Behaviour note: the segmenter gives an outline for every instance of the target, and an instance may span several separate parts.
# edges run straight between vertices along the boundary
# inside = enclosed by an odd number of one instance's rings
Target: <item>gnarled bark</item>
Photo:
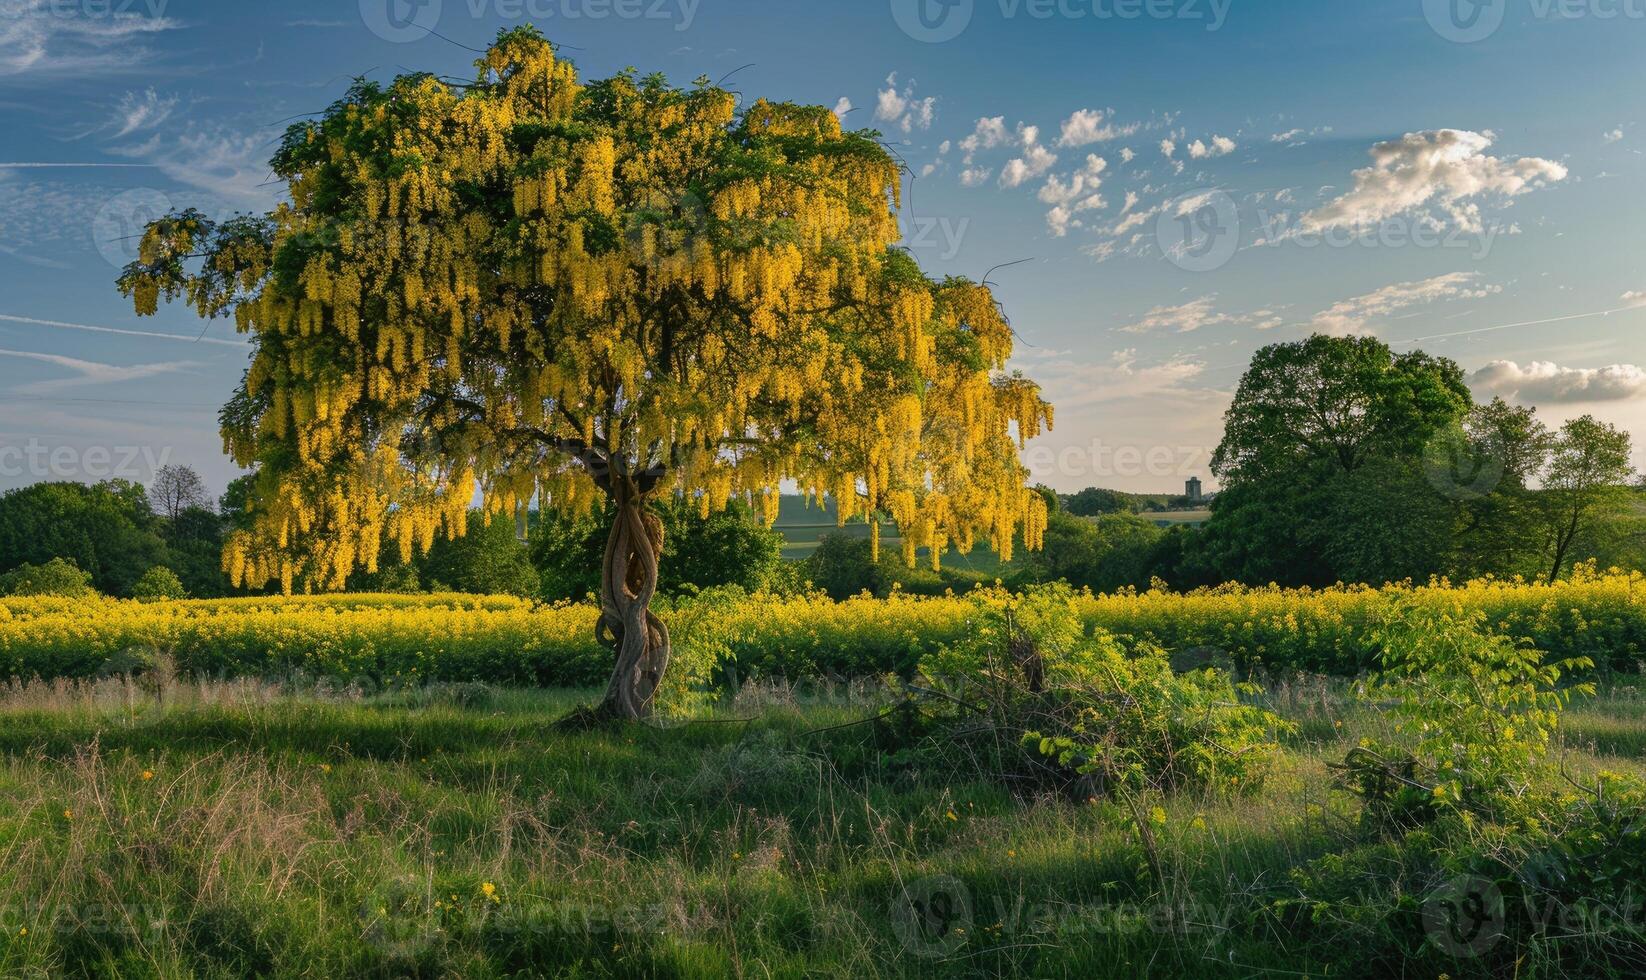
[[[646,508],[646,494],[632,479],[614,477],[609,491],[616,511],[603,559],[600,619],[597,625],[597,636],[616,653],[616,664],[605,696],[597,712],[603,716],[626,720],[643,719],[651,714],[657,689],[667,669],[671,651],[668,628],[649,608],[656,591],[664,537],[661,520]]]

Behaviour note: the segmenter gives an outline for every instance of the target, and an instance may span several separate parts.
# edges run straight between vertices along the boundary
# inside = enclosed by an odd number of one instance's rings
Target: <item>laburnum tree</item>
[[[584,514],[604,495],[614,516],[603,558],[599,635],[617,654],[602,713],[631,719],[648,715],[670,656],[669,630],[651,610],[663,540],[651,503],[671,493],[708,513],[741,496],[771,523],[783,482],[837,501],[841,520],[884,512],[898,525],[907,557],[986,541],[1008,558],[1015,538],[1036,547],[1045,521],[1043,500],[1027,488],[1017,449],[1052,423],[1035,383],[1005,369],[1014,335],[986,286],[965,280],[928,278],[896,241],[900,169],[871,132],[846,132],[828,109],[740,98],[702,79],[687,89],[629,72],[586,84],[533,28],[503,32],[467,84],[415,73],[382,85],[361,81],[317,118],[290,127],[272,163],[290,198],[268,214],[216,222],[190,210],[153,222],[119,284],[142,315],[181,297],[204,316],[232,316],[255,345],[242,387],[221,414],[227,450],[256,472],[249,528],[230,537],[224,563],[236,583],[335,590],[355,568],[372,569],[386,540],[408,558],[441,535],[460,536],[478,487],[486,515],[520,515],[529,504]]]

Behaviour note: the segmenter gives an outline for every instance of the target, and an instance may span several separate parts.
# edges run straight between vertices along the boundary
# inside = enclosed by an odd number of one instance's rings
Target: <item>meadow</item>
[[[1335,789],[1328,764],[1387,723],[1329,681],[1270,686],[1260,699],[1296,724],[1261,795],[1178,794],[1161,799],[1141,825],[1115,802],[1016,797],[998,784],[900,764],[877,749],[874,726],[851,725],[885,703],[876,687],[756,685],[690,724],[568,734],[552,722],[591,691],[503,691],[469,685],[380,694],[295,695],[256,681],[193,683],[160,679],[15,684],[0,694],[0,928],[0,972],[7,976],[498,976],[523,971],[571,976],[1047,976],[1486,975],[1502,961],[1423,943],[1423,928],[1391,936],[1310,925],[1295,904],[1322,901],[1294,869],[1341,852],[1363,853],[1353,800]],[[1646,703],[1639,683],[1619,683],[1572,709],[1558,751],[1565,777],[1582,783],[1604,770],[1646,777]],[[1436,874],[1415,861],[1391,877],[1367,875],[1359,902],[1419,919]],[[1552,975],[1548,948],[1510,951],[1525,976]]]
[[[976,765],[1003,730],[978,725],[934,676],[989,640],[1004,608],[1030,618],[1032,606],[1002,593],[883,600],[709,593],[669,605],[680,648],[664,710],[649,723],[572,731],[559,722],[594,697],[610,656],[589,638],[592,609],[492,597],[363,595],[154,602],[29,597],[0,601],[0,900],[0,976],[1081,976],[1489,976],[1638,975],[1646,966],[1646,831],[1639,788],[1646,775],[1643,577],[1587,573],[1555,586],[1500,582],[1307,591],[1226,588],[1198,593],[1049,594],[1073,621],[1047,625],[1044,634],[1116,635],[1126,656],[1170,658],[1179,670],[1235,665],[1253,679],[1167,713],[1258,711],[1239,778],[1179,782],[1023,781],[1019,770]],[[1402,739],[1400,712],[1362,679],[1388,641],[1390,615],[1466,619],[1541,646],[1533,661],[1604,656],[1558,679],[1572,699],[1550,730],[1547,760],[1505,806],[1436,809],[1412,824],[1369,826],[1370,805],[1342,768],[1346,758]],[[1459,933],[1452,920],[1481,880],[1492,894],[1525,881],[1526,916]],[[1461,751],[1519,752],[1525,737],[1477,730],[1445,705]],[[1486,704],[1516,724],[1532,718],[1508,667]]]

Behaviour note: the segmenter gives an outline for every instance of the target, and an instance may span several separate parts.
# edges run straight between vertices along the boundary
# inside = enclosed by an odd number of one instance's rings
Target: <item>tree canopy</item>
[[[423,72],[382,84],[360,81],[319,117],[290,127],[272,164],[291,199],[266,215],[215,222],[191,210],[152,223],[119,283],[142,314],[181,297],[204,316],[233,316],[256,350],[240,391],[222,413],[225,440],[237,463],[257,469],[250,530],[230,536],[225,558],[237,584],[278,580],[286,588],[340,588],[355,568],[373,569],[383,540],[395,540],[403,557],[463,531],[478,483],[486,514],[522,512],[534,498],[556,511],[588,512],[603,493],[617,509],[602,593],[609,597],[603,631],[659,631],[642,612],[654,589],[662,529],[644,502],[669,491],[710,513],[740,495],[773,521],[783,480],[836,500],[842,520],[883,509],[897,522],[906,549],[969,549],[980,537],[1008,556],[1016,534],[1035,545],[1045,518],[1041,497],[1028,491],[1016,448],[1052,422],[1034,383],[1004,370],[1014,335],[986,286],[960,279],[930,280],[896,243],[900,168],[871,132],[845,132],[829,109],[740,98],[703,80],[686,89],[631,72],[586,84],[533,28],[502,33],[465,84]]]

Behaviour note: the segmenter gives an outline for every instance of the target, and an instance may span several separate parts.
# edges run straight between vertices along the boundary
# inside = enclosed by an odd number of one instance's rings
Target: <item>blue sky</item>
[[[852,128],[879,128],[910,166],[904,225],[910,247],[928,271],[990,277],[1024,341],[1016,364],[1042,381],[1059,410],[1057,428],[1025,456],[1036,477],[1055,486],[1166,490],[1202,474],[1242,367],[1256,348],[1320,331],[1369,334],[1457,359],[1478,392],[1536,405],[1551,424],[1586,411],[1630,429],[1646,444],[1646,197],[1636,191],[1646,170],[1639,53],[1646,47],[1646,0],[838,0],[344,0],[255,4],[207,0],[0,0],[0,489],[48,478],[95,479],[113,472],[143,481],[163,461],[192,464],[218,490],[234,475],[217,438],[215,412],[236,383],[247,353],[227,322],[203,323],[179,306],[139,320],[112,285],[141,221],[164,208],[193,206],[214,214],[269,207],[279,196],[265,163],[284,124],[340,96],[351,76],[425,69],[461,76],[498,28],[533,21],[591,78],[632,65],[686,82],[705,74],[747,94],[835,106]]]

